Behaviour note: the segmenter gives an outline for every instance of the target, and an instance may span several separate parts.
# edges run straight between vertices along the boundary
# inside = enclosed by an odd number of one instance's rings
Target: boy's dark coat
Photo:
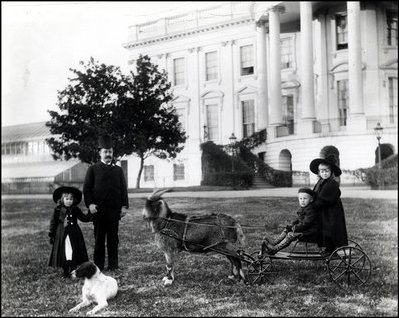
[[[65,239],[68,234],[69,236],[73,252],[72,258],[71,267],[75,268],[82,263],[89,260],[82,232],[77,221],[78,219],[83,222],[87,222],[91,221],[91,214],[85,215],[79,207],[73,206],[69,208],[62,206],[58,206],[55,208],[50,222],[49,237],[54,239],[54,244],[53,244],[49,262],[49,266],[58,267],[63,267],[66,261],[65,254]],[[68,223],[66,227],[64,227],[64,222]]]
[[[301,206],[297,212],[298,218],[291,224],[295,226],[295,232],[299,232],[307,236],[315,236],[319,234],[320,228],[320,221],[318,212],[313,208],[312,203],[303,208]]]

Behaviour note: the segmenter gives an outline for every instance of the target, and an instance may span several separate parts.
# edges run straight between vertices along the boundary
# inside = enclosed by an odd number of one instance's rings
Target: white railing
[[[164,18],[144,23],[133,25],[129,27],[129,41],[137,41],[152,37],[165,35],[189,29],[193,29],[198,27],[217,23],[226,22],[236,19],[248,17],[253,19],[253,2],[231,2],[213,7],[200,10],[192,11],[188,13]]]

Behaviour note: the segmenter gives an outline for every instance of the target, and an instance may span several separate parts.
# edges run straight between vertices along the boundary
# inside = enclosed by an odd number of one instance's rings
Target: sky
[[[73,75],[68,69],[78,67],[80,61],[87,62],[91,56],[102,63],[121,67],[122,71],[127,73],[128,69],[127,61],[128,51],[121,46],[128,41],[128,26],[197,9],[214,6],[222,2],[190,1],[132,1],[126,2],[94,1],[63,1],[51,2],[31,1],[27,2],[1,1],[2,37],[2,93],[1,120],[2,126],[8,126],[50,120],[47,110],[59,110],[56,105],[57,101],[57,92],[62,90],[68,85],[68,78]]]

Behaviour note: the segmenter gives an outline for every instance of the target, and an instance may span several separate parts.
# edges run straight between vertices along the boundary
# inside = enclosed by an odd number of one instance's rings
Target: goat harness
[[[188,228],[188,224],[192,221],[196,219],[200,219],[200,217],[187,216],[184,222],[184,228],[182,238],[180,238],[178,234],[173,230],[168,227],[168,223],[178,221],[180,220],[174,220],[169,217],[165,219],[167,224],[159,231],[162,234],[173,238],[182,242],[182,246],[186,251],[191,252],[187,247],[186,243],[199,246],[203,248],[203,251],[212,250],[213,247],[218,245],[227,241],[225,237],[222,224],[218,214],[216,215],[218,224],[209,224],[207,225],[217,226],[219,230],[218,229],[219,238],[220,240],[208,246],[204,246],[200,244],[191,242],[186,239],[187,235]],[[191,222],[192,225],[204,225],[200,223],[195,223]]]

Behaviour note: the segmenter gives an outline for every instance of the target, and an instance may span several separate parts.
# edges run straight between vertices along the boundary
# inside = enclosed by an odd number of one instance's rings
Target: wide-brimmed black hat
[[[339,168],[337,164],[337,160],[335,156],[333,155],[329,155],[328,157],[324,158],[318,158],[313,160],[310,164],[310,169],[314,174],[318,174],[318,170],[319,164],[325,164],[331,166],[331,168],[333,171],[335,176],[338,176],[342,174],[342,172],[340,168]]]
[[[107,134],[102,134],[104,135],[100,135],[98,139],[98,148],[100,149],[104,148],[105,149],[109,149],[113,147],[112,140],[111,136]]]
[[[55,203],[58,203],[63,193],[72,193],[76,201],[76,205],[80,203],[82,198],[82,192],[78,189],[74,187],[68,186],[62,186],[58,188],[53,192],[53,199]]]

